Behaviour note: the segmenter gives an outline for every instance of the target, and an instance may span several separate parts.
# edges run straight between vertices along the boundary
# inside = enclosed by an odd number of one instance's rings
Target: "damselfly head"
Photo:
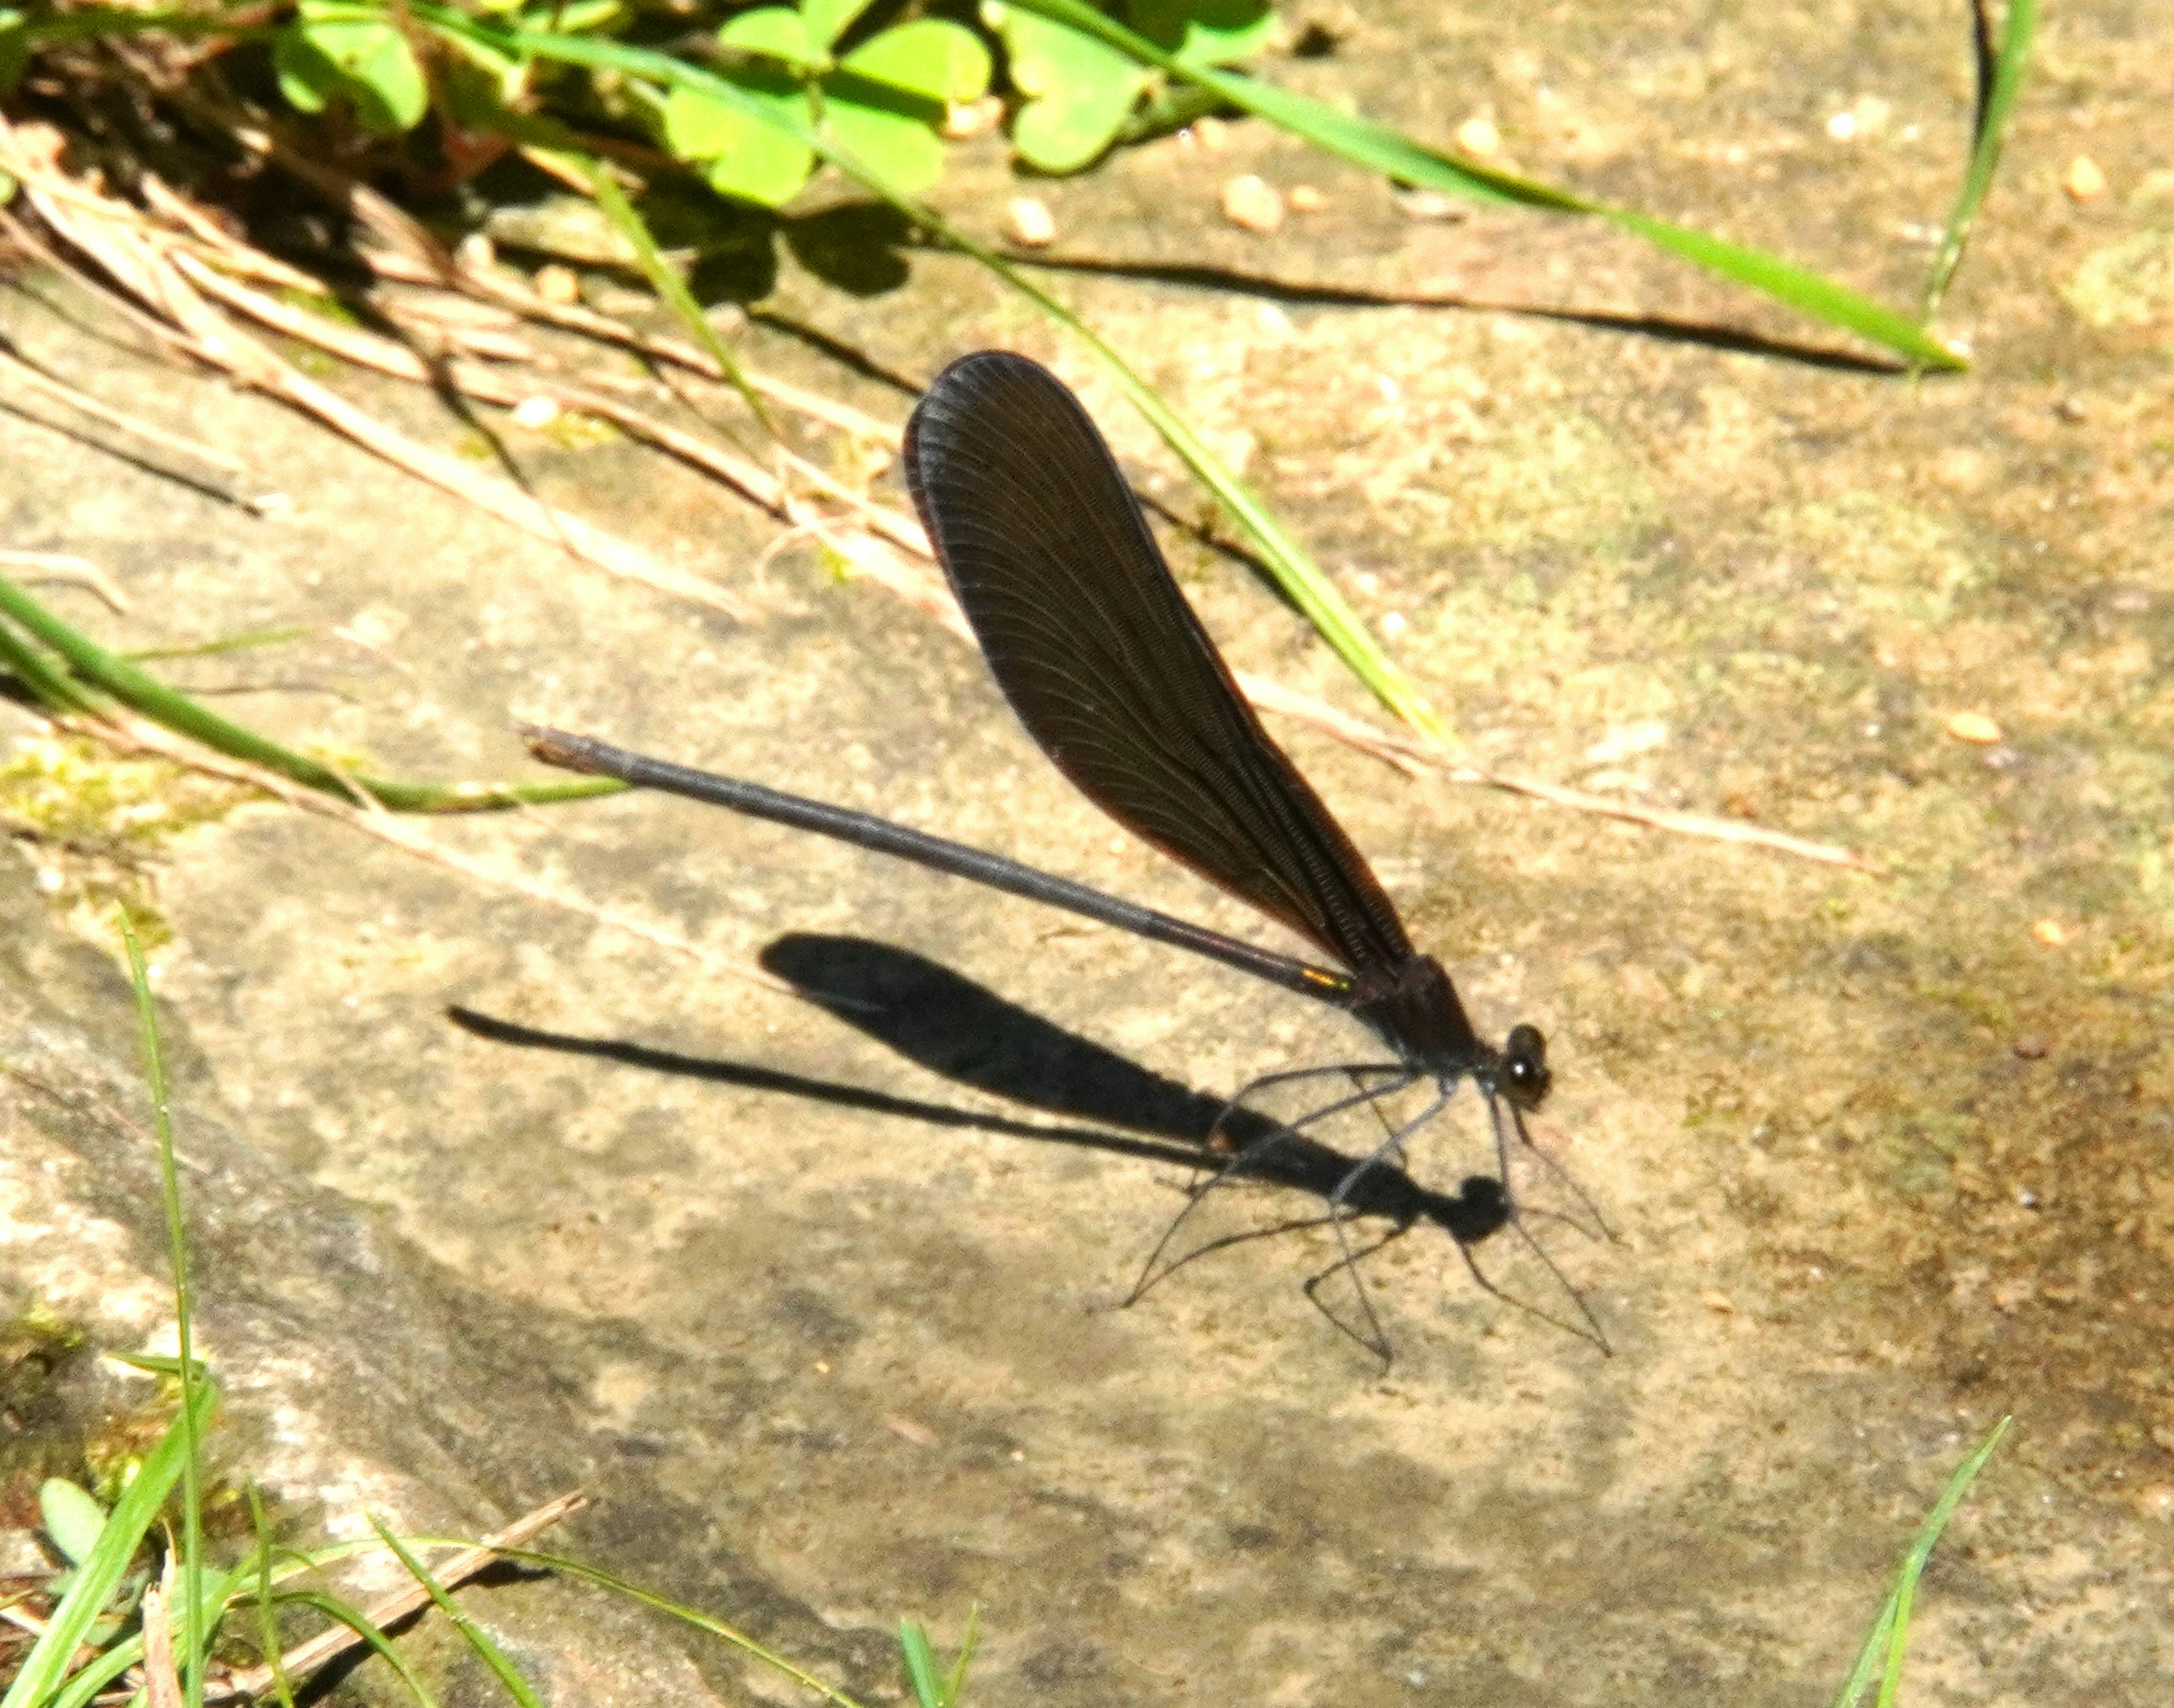
[[[1551,1087],[1552,1077],[1546,1062],[1546,1045],[1543,1033],[1530,1024],[1520,1024],[1511,1029],[1501,1058],[1496,1090],[1517,1108],[1528,1111],[1538,1110]]]

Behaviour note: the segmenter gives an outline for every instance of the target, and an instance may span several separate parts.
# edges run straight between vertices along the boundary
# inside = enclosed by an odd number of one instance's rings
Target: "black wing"
[[[917,506],[998,684],[1035,740],[1088,797],[1135,834],[1315,943],[1356,973],[1397,967],[1414,954],[1393,906],[1360,854],[1298,770],[1265,732],[1176,583],[1108,447],[1078,401],[1056,377],[1028,359],[992,350],[955,361],[931,386],[907,426],[905,468]]]

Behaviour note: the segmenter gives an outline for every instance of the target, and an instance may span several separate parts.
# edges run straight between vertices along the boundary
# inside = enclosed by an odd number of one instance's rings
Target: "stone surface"
[[[2170,943],[2174,943],[2174,321],[2064,305],[2094,255],[2141,252],[2151,209],[2062,192],[2079,126],[2117,187],[2163,166],[2164,57],[2139,52],[2149,8],[2064,9],[1945,312],[1980,360],[1960,380],[1902,381],[1605,229],[1486,210],[1418,224],[1389,187],[1241,124],[1212,178],[1172,142],[1045,188],[1059,227],[1125,265],[1073,299],[1205,431],[1254,435],[1255,477],[1489,762],[1867,850],[1881,877],[1630,829],[1448,786],[1416,786],[1301,730],[1290,743],[1491,1033],[1528,1017],[1548,1030],[1553,1153],[1622,1231],[1618,1244],[1536,1227],[1601,1317],[1614,1357],[1479,1292],[1437,1230],[1404,1239],[1371,1267],[1398,1359],[1386,1379],[1307,1305],[1297,1282],[1334,1259],[1325,1236],[1264,1240],[1191,1265],[1128,1312],[1107,1311],[1181,1202],[1172,1143],[1230,1089],[1359,1041],[1321,1014],[1233,974],[788,831],[630,798],[430,828],[448,847],[550,876],[684,934],[747,978],[279,809],[250,807],[170,842],[157,873],[214,1345],[236,1424],[297,1503],[475,1525],[587,1479],[599,1502],[575,1527],[613,1565],[880,1694],[903,1612],[944,1637],[980,1603],[979,1700],[1614,1702],[1629,1691],[1778,1703],[1830,1691],[1947,1469],[1998,1415],[2017,1431],[1973,1494],[1919,1597],[1913,1688],[1955,1703],[2135,1697],[2164,1675],[2170,1597]],[[369,752],[389,770],[489,776],[517,768],[512,722],[544,718],[942,830],[1244,934],[1264,930],[1073,797],[1010,722],[977,659],[877,588],[839,585],[725,498],[622,445],[508,436],[538,490],[729,581],[760,607],[746,627],[629,590],[407,483],[270,408],[107,346],[18,297],[8,334],[84,385],[245,451],[300,508],[256,522],[76,441],[11,419],[0,516],[8,544],[93,557],[138,603],[122,622],[54,589],[56,604],[118,645],[306,624],[282,652],[194,661],[175,673],[290,738]],[[1616,8],[1542,41],[1371,14],[1295,80],[1438,135],[1484,104],[1521,167],[1770,246],[1905,302],[1928,251],[1899,232],[1944,208],[1966,133],[1961,42],[1933,23],[1882,15],[1858,34],[1773,8],[1713,25]],[[11,1153],[18,1285],[84,1312],[117,1339],[158,1316],[149,1176],[86,1116],[35,1116]],[[776,306],[866,355],[870,370],[925,376],[960,349],[1005,342],[1052,357],[1085,395],[1150,494],[1194,501],[1111,389],[963,264],[915,253],[910,285],[857,296],[786,267]],[[12,884],[18,977],[6,1046],[83,1032],[73,1072],[125,1107],[129,1028],[111,977]],[[1364,709],[1287,612],[1235,566],[1182,534],[1173,560],[1236,663]],[[1235,171],[1322,182],[1328,204],[1270,250],[1219,224],[1213,183]],[[906,403],[771,330],[751,354],[901,417]],[[951,207],[999,219],[1008,184],[994,143],[945,186]],[[1449,1184],[1490,1154],[1474,1122],[1430,1130],[1417,1166]],[[1519,1298],[1549,1300],[1510,1240],[1475,1254]],[[1227,1194],[1216,1227],[1304,1212],[1266,1192]],[[452,441],[428,401],[357,386],[378,408]],[[1832,111],[1886,113],[1844,149]],[[1959,711],[1991,719],[1991,746],[1952,740]],[[524,1615],[523,1590],[495,1592],[494,1617]]]

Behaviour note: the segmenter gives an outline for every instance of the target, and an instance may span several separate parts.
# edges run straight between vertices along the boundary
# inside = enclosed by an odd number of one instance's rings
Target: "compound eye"
[[[1504,1064],[1507,1095],[1522,1108],[1535,1109],[1549,1091],[1552,1077],[1546,1065],[1544,1037],[1539,1030],[1527,1024],[1513,1027],[1506,1041]]]

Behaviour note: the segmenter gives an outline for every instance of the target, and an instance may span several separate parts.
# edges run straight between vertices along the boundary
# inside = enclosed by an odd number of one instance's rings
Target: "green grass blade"
[[[979,1634],[979,1605],[971,1607],[966,1627],[947,1687],[947,1703],[955,1703],[962,1692],[966,1672],[978,1640]]]
[[[195,1390],[192,1413],[170,1424],[114,1505],[90,1558],[78,1568],[72,1585],[0,1701],[0,1708],[43,1708],[62,1684],[74,1651],[122,1581],[134,1554],[191,1457],[191,1444],[199,1436],[216,1399],[216,1386],[207,1378]]]
[[[94,702],[71,678],[54,668],[5,623],[0,623],[0,664],[15,676],[41,708],[58,715],[94,711]]]
[[[1447,744],[1448,733],[1407,675],[1392,661],[1327,576],[1243,483],[1215,457],[1198,435],[1109,345],[1061,303],[992,250],[954,226],[916,198],[906,195],[815,128],[754,100],[728,81],[666,54],[618,43],[508,30],[477,22],[425,0],[411,0],[410,15],[441,33],[486,45],[500,52],[608,69],[669,87],[685,87],[781,130],[845,172],[924,230],[987,268],[1082,341],[1127,395],[1249,535],[1269,573],[1353,672],[1390,708],[1432,739]]]
[[[258,1640],[265,1666],[269,1669],[274,1692],[282,1708],[296,1708],[290,1683],[282,1660],[283,1648],[277,1628],[272,1566],[275,1546],[259,1489],[252,1478],[246,1486],[246,1497],[257,1544],[253,1586]]]
[[[905,1669],[919,1708],[950,1708],[950,1700],[924,1627],[918,1621],[902,1618],[899,1628],[899,1638]]]
[[[287,627],[263,630],[248,631],[193,645],[132,651],[121,656],[134,664],[220,655],[310,639],[315,631],[306,627]]]
[[[1960,262],[1969,234],[1994,176],[2009,118],[2028,65],[2037,22],[2039,0],[2009,0],[2000,41],[1992,57],[1990,78],[1981,89],[1971,154],[1939,246],[1928,269],[1921,302],[1921,319],[1929,319],[1937,308]]]
[[[1455,739],[1406,674],[1389,657],[1338,588],[1248,487],[1219,461],[1191,427],[1098,336],[1054,300],[1033,289],[1022,275],[992,254],[990,257],[1018,287],[1030,289],[1044,308],[1089,345],[1128,398],[1249,535],[1272,577],[1344,662],[1382,702],[1430,740],[1447,748]],[[959,235],[945,228],[937,234],[955,243]]]
[[[124,905],[116,913],[136,1001],[160,1169],[176,1308],[178,1377],[182,1399],[180,1419],[185,1440],[185,1456],[181,1474],[183,1508],[181,1568],[184,1698],[189,1708],[202,1708],[206,1642],[203,1623],[203,1536],[201,1494],[201,1449],[196,1393],[204,1377],[193,1359],[192,1300],[189,1273],[187,1232],[173,1143],[169,1091],[156,1014],[143,955],[130,914]]]
[[[1938,1539],[1971,1484],[2007,1432],[2013,1419],[2004,1416],[1951,1475],[1941,1495],[1924,1518],[1898,1570],[1895,1585],[1863,1643],[1847,1681],[1833,1700],[1833,1708],[1854,1708],[1875,1673],[1882,1674],[1879,1708],[1890,1708],[1899,1686],[1913,1592]]]
[[[585,1581],[726,1642],[839,1708],[862,1708],[856,1700],[733,1628],[701,1611],[660,1596],[609,1571],[568,1557],[533,1550],[507,1548],[494,1550],[502,1558],[537,1566]]]
[[[153,722],[200,742],[210,749],[342,799],[353,800],[360,790],[392,810],[420,812],[471,811],[587,798],[619,792],[624,786],[607,778],[536,784],[416,784],[342,773],[269,740],[171,689],[119,655],[99,646],[3,577],[0,577],[0,613],[29,631],[66,662],[73,674],[56,700],[46,701],[57,711],[98,710],[78,684],[88,684]],[[0,635],[19,648],[21,642],[0,623]],[[2,644],[0,660],[20,669]]]
[[[500,1647],[462,1608],[425,1565],[374,1515],[370,1521],[380,1538],[429,1594],[432,1601],[522,1708],[544,1708],[539,1697]]]
[[[392,1668],[419,1708],[437,1708],[436,1699],[381,1630],[360,1608],[331,1592],[319,1589],[309,1588],[281,1592],[279,1601],[312,1608],[335,1623],[350,1629]]]
[[[601,162],[581,155],[560,155],[587,177],[600,209],[632,247],[652,288],[698,343],[707,350],[769,435],[777,436],[777,425],[717,328],[702,311],[678,271],[666,260],[651,230]]]
[[[1917,366],[1960,370],[1968,364],[1909,318],[1831,280],[1778,257],[1435,149],[1388,128],[1252,77],[1185,63],[1080,0],[1010,0],[1014,4],[1095,37],[1176,78],[1212,89],[1232,104],[1279,126],[1319,149],[1401,181],[1479,201],[1598,217],[1728,279],[1894,350]]]
[[[57,1693],[45,1700],[42,1708],[85,1708],[112,1680],[142,1662],[143,1644],[140,1632],[118,1641],[68,1678]],[[205,1592],[203,1625],[208,1630],[215,1629],[218,1618],[241,1576],[240,1568],[213,1580]]]
[[[968,1624],[956,1660],[947,1677],[939,1667],[925,1628],[918,1620],[901,1619],[899,1628],[900,1650],[910,1683],[920,1708],[955,1708],[962,1691],[966,1668],[976,1640],[979,1608],[971,1609]]]
[[[1960,372],[1968,366],[1966,359],[1928,334],[1913,320],[1824,276],[1769,253],[1630,211],[1602,208],[1594,210],[1600,217],[1660,246],[1808,315],[1900,354],[1916,367]]]

